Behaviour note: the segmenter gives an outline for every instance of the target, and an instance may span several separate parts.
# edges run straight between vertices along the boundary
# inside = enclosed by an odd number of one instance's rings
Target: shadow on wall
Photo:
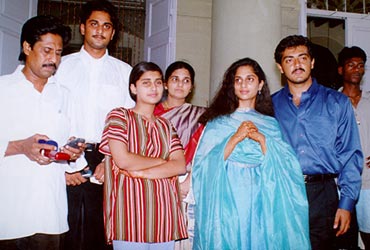
[[[313,52],[315,60],[314,68],[312,71],[312,76],[316,78],[318,82],[323,85],[333,89],[337,89],[341,86],[341,82],[340,77],[337,70],[338,66],[336,58],[331,51],[327,48],[318,44],[312,43]]]

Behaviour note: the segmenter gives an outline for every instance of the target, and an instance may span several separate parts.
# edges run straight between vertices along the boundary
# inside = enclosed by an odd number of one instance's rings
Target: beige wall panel
[[[210,69],[211,33],[211,12],[212,0],[179,0],[178,3],[177,24],[176,39],[176,60],[184,60],[190,63],[194,68],[196,73],[195,80],[196,87],[192,102],[193,104],[201,106],[207,106],[208,104],[210,84]]]

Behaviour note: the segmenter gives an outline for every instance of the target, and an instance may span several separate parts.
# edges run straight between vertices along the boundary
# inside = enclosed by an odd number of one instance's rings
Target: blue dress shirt
[[[325,87],[321,85],[313,78],[313,82],[310,88],[302,94],[299,106],[296,106],[293,102],[293,97],[287,85],[272,96],[275,111],[275,115],[281,127],[284,139],[290,143],[296,153],[302,169],[303,173],[308,175],[323,174],[338,174],[338,184],[340,192],[339,208],[352,211],[359,194],[361,183],[361,175],[363,163],[363,158],[358,130],[352,106],[348,98],[343,94],[331,89]]]

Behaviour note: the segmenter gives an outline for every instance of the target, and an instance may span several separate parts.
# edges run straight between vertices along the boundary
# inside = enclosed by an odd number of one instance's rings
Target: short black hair
[[[308,50],[308,53],[312,59],[314,57],[310,40],[308,38],[301,35],[290,35],[292,36],[288,36],[280,41],[275,50],[274,56],[276,64],[277,63],[281,65],[283,52],[288,48],[296,47],[301,46],[306,46]]]
[[[156,64],[152,62],[148,62],[144,61],[142,62],[140,62],[133,67],[130,74],[129,79],[129,93],[131,97],[135,102],[136,100],[136,95],[131,92],[130,84],[131,85],[132,83],[135,87],[136,85],[136,83],[145,72],[152,71],[159,72],[163,82],[163,73],[160,67]]]
[[[88,2],[87,3],[83,5],[80,14],[80,23],[82,24],[86,24],[86,22],[94,11],[100,11],[108,13],[110,17],[114,29],[118,31],[119,25],[119,21],[116,8],[111,2],[104,0],[96,0]]]
[[[195,73],[194,69],[191,65],[186,62],[182,61],[175,61],[167,67],[165,74],[165,82],[168,82],[169,78],[172,74],[175,71],[179,69],[185,69],[189,72],[191,80],[191,85],[194,85]]]
[[[338,65],[343,67],[344,66],[346,61],[349,59],[357,57],[360,58],[366,63],[367,57],[365,51],[361,49],[362,48],[355,46],[351,46],[353,47],[345,47],[339,52],[338,57]]]
[[[71,38],[71,31],[70,27],[63,25],[60,19],[56,17],[48,15],[40,15],[31,18],[25,22],[22,28],[21,35],[20,43],[21,47],[21,51],[19,57],[19,61],[26,61],[26,56],[23,50],[23,44],[25,40],[30,45],[32,49],[36,42],[41,40],[41,36],[49,33],[61,36],[63,43],[64,48],[68,44]]]

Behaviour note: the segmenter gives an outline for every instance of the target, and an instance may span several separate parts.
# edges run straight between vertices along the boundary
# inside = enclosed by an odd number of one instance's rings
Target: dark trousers
[[[338,196],[337,187],[334,179],[321,182],[306,183],[306,188],[309,206],[310,242],[311,240],[312,250],[332,250],[336,249],[336,235],[335,237],[336,230],[333,229],[333,227],[335,216],[338,206]]]
[[[106,245],[105,240],[103,212],[103,185],[96,185],[98,184],[87,182],[77,186],[67,186],[68,204],[68,221],[70,229],[66,234],[65,245],[65,250],[98,250],[111,249],[111,246]],[[103,157],[104,156],[95,150],[90,152],[85,151],[85,157],[88,163],[89,168],[94,172],[97,165],[102,161]]]
[[[64,234],[60,235],[40,234],[36,234],[31,236],[16,239],[8,240],[0,240],[0,249],[3,250],[62,250],[63,248],[63,244]]]
[[[361,238],[364,244],[365,248],[365,250],[370,250],[370,233],[368,233],[360,232]]]

